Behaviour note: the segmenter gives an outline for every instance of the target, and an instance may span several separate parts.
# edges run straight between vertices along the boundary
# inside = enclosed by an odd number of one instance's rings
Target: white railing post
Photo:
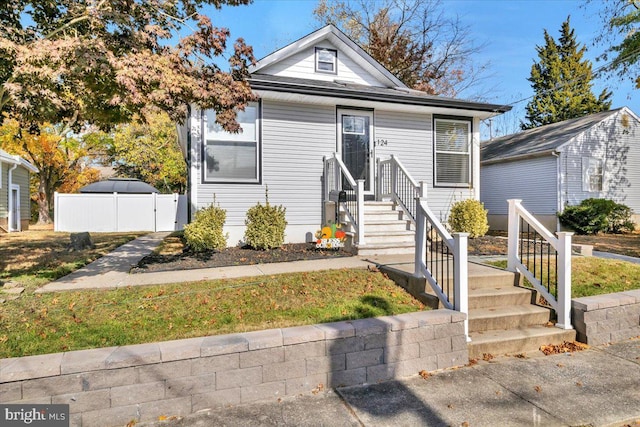
[[[381,194],[382,194],[381,190],[382,184],[382,175],[380,159],[376,157],[375,161],[376,163],[375,167],[376,175],[375,180],[376,184],[375,189],[375,199],[378,201],[382,199]]]
[[[416,198],[416,221],[415,244],[414,269],[414,275],[417,277],[422,277],[422,270],[421,265],[425,262],[426,240],[426,216],[422,208],[420,198]]]
[[[426,187],[424,181],[419,181],[419,197],[422,198],[426,198],[427,196],[426,191]]]
[[[341,190],[342,188],[341,175],[341,169],[337,163],[337,153],[334,153],[333,157],[332,164],[334,171],[334,182],[335,190]]]
[[[357,224],[358,242],[358,246],[365,245],[365,239],[364,234],[365,230],[364,217],[364,179],[358,179],[357,182],[356,192],[357,204]]]
[[[521,202],[521,199],[511,199],[507,200],[509,205],[508,212],[508,250],[507,271],[516,272],[516,265],[518,261],[518,239],[520,230],[519,229],[520,224],[519,223],[518,206]]]
[[[452,237],[454,242],[453,254],[454,258],[454,309],[466,315],[464,323],[465,335],[468,343],[470,340],[469,336],[468,317],[469,310],[468,307],[468,239],[469,233],[454,233]]]
[[[390,179],[391,179],[390,187],[391,193],[391,197],[392,201],[397,202],[397,172],[398,166],[394,155],[391,155],[390,170],[391,175]]]
[[[329,199],[329,179],[328,175],[329,171],[329,168],[326,156],[323,156],[323,166],[324,172],[323,176],[324,184],[324,202],[328,201]]]
[[[572,329],[571,320],[571,248],[571,236],[574,234],[570,232],[558,232],[558,238],[559,244],[557,249],[558,253],[557,290],[557,299],[558,310],[557,315],[558,317],[556,326],[562,329]]]

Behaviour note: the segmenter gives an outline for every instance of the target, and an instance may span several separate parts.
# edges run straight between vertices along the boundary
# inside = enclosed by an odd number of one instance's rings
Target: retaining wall
[[[70,404],[71,426],[102,426],[123,425],[131,421],[157,420],[159,416],[184,415],[204,409],[312,392],[334,387],[356,385],[415,375],[422,370],[431,371],[469,363],[464,330],[464,315],[451,310],[435,310],[386,317],[182,340],[120,347],[105,348],[0,360],[0,403]]]
[[[625,292],[572,299],[572,322],[577,333],[577,340],[591,345],[598,345],[613,342],[618,342],[630,338],[640,336],[640,290],[633,290]]]

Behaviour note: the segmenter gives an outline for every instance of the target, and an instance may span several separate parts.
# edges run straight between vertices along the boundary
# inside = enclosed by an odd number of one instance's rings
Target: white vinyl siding
[[[433,136],[432,127],[433,119],[431,114],[408,113],[376,110],[374,118],[375,130],[374,140],[385,141],[386,145],[376,146],[376,157],[383,159],[387,158],[392,154],[397,157],[417,182],[423,181],[426,187],[429,206],[440,220],[446,221],[452,203],[459,200],[477,197],[474,189],[461,189],[437,187],[433,187]]]
[[[549,156],[517,161],[481,166],[480,180],[481,184],[480,198],[489,215],[508,215],[507,199],[521,199],[525,208],[535,215],[554,215],[557,211],[557,189],[558,185],[557,176],[557,158],[549,154]]]
[[[20,186],[20,205],[21,209],[20,214],[21,219],[26,220],[30,220],[30,213],[29,176],[29,172],[26,168],[19,166],[13,171],[12,176],[12,184]]]
[[[225,183],[209,184],[202,184],[200,174],[196,174],[198,181],[196,187],[196,208],[200,209],[214,202],[227,210],[226,226],[244,226],[247,210],[258,202],[265,203],[265,191],[268,186],[269,203],[277,205],[282,204],[286,209],[286,219],[288,223],[288,230],[296,226],[313,234],[321,224],[322,210],[322,189],[323,157],[336,151],[336,118],[335,107],[266,101],[262,101],[262,142],[263,176],[261,185],[249,185]],[[294,235],[287,230],[286,241],[305,241],[305,235]],[[237,240],[227,242],[231,245],[238,244]]]
[[[7,189],[8,183],[8,166],[0,162],[0,214],[0,218],[8,218],[8,193]]]
[[[565,178],[563,185],[563,201],[570,205],[577,205],[583,200],[589,198],[604,198],[627,205],[636,213],[640,212],[640,143],[640,125],[633,115],[628,114],[625,110],[621,110],[578,136],[562,147],[563,157],[562,165]],[[583,173],[583,157],[598,159],[603,159],[603,176],[602,191],[597,192],[585,191]]]
[[[435,134],[435,158],[434,162],[435,186],[466,187],[470,187],[472,180],[472,169],[471,165],[472,149],[472,124],[471,120],[437,118],[434,120]]]
[[[260,74],[264,74],[305,79],[311,79],[327,81],[342,80],[351,82],[357,84],[382,87],[383,86],[378,80],[365,70],[342,51],[337,51],[337,56],[336,63],[337,73],[316,72],[316,48],[324,48],[332,50],[337,50],[335,46],[325,40],[316,46],[305,49],[266,68],[260,71]]]

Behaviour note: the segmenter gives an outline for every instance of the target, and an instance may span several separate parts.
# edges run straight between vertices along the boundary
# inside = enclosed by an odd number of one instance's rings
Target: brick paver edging
[[[640,290],[632,290],[624,292],[572,299],[572,322],[577,334],[577,340],[591,345],[598,345],[622,341],[629,338],[640,336]]]
[[[468,364],[468,352],[464,332],[464,314],[448,310],[435,310],[368,319],[128,346],[95,349],[0,360],[0,403],[70,404],[71,426],[103,426],[122,425],[132,421],[156,420],[159,416],[184,415],[204,409],[317,391],[332,387],[356,385],[415,375],[422,370],[429,371]]]

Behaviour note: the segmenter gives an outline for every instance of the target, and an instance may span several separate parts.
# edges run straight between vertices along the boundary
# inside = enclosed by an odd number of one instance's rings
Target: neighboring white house
[[[244,132],[237,134],[225,133],[215,122],[215,112],[192,109],[185,126],[181,130],[181,145],[189,167],[190,183],[188,192],[192,218],[195,211],[215,202],[227,211],[226,231],[230,233],[229,244],[234,245],[243,239],[246,210],[258,202],[264,203],[267,185],[270,203],[285,205],[287,223],[286,242],[306,242],[322,224],[327,192],[323,186],[324,158],[337,153],[355,179],[363,179],[367,200],[376,198],[377,161],[395,155],[403,164],[416,182],[424,181],[431,211],[445,219],[453,200],[479,197],[479,120],[507,111],[510,107],[432,96],[408,88],[336,27],[328,25],[265,57],[251,68],[250,86],[259,99],[237,115]]]
[[[0,149],[0,232],[9,232],[27,230],[29,226],[30,214],[30,185],[29,174],[38,172],[37,168],[27,161],[18,156],[11,155]]]
[[[599,113],[540,127],[481,143],[481,200],[488,212],[491,229],[506,230],[507,216],[507,198],[523,199],[523,205],[551,230],[558,228],[557,213],[562,212],[565,206],[578,204],[586,198],[603,198],[627,205],[634,211],[636,224],[640,216],[640,120],[636,114],[626,107]]]

